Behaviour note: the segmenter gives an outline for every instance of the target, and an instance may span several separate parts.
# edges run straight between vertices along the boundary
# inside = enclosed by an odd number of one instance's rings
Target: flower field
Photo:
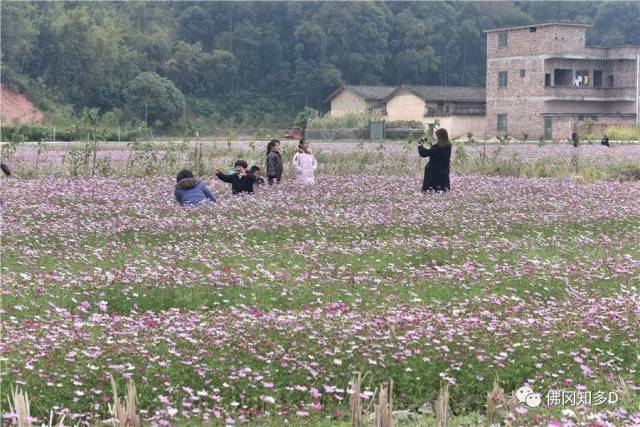
[[[495,378],[508,394],[526,384],[543,396],[539,408],[522,403],[507,418],[517,425],[640,425],[640,182],[459,174],[453,177],[451,194],[421,194],[417,163],[393,163],[395,173],[373,174],[331,169],[330,161],[345,162],[350,149],[327,149],[316,186],[300,188],[288,179],[277,188],[259,188],[255,196],[232,196],[228,185],[208,177],[203,178],[218,200],[214,205],[181,208],[172,201],[175,178],[167,173],[144,177],[106,176],[82,177],[56,176],[56,156],[48,152],[42,172],[31,179],[2,179],[0,193],[2,204],[2,405],[15,385],[29,391],[32,416],[45,423],[51,409],[75,424],[93,425],[110,418],[111,377],[122,387],[129,378],[136,381],[141,416],[151,425],[269,425],[348,425],[350,381],[358,372],[366,374],[362,398],[370,402],[382,381],[394,380],[394,409],[415,410],[434,401],[442,385],[448,383],[452,416],[482,415]],[[544,158],[560,158],[555,147],[508,148],[529,167]],[[553,403],[548,397],[557,391],[608,395],[607,401]],[[598,147],[584,147],[582,161],[605,171],[611,166]],[[620,147],[610,162],[639,165],[640,148]],[[404,150],[398,147],[375,154],[380,162]],[[23,151],[17,170],[28,171],[28,158]],[[467,148],[468,162],[481,149]],[[5,421],[12,416],[3,405]]]

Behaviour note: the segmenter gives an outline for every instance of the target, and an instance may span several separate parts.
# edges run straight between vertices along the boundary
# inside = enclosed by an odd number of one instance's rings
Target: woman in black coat
[[[421,157],[429,157],[431,161],[426,165],[422,189],[423,192],[432,190],[445,192],[450,190],[450,180],[449,176],[450,168],[450,160],[452,148],[446,129],[441,128],[436,131],[437,143],[427,149],[420,143],[418,146],[418,152]]]

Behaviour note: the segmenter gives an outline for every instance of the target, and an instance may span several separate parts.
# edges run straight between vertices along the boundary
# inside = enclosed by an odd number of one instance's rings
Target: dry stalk
[[[497,378],[493,382],[493,388],[487,395],[487,401],[486,408],[487,406],[486,417],[486,425],[490,426],[494,424],[498,414],[498,410],[502,405],[505,398],[503,390],[499,386]]]
[[[114,406],[109,405],[109,411],[112,416],[112,422],[114,427],[140,427],[140,420],[137,414],[137,396],[135,384],[131,379],[127,385],[127,390],[124,401],[120,400],[117,393],[117,387],[115,381],[111,378]]]
[[[375,407],[375,427],[393,427],[392,406],[393,408],[392,395],[393,382],[391,379],[390,383],[382,384],[380,390],[378,397],[378,403]]]
[[[32,427],[30,412],[30,404],[27,392],[22,392],[19,388],[14,390],[12,385],[11,395],[11,399],[8,399],[9,407],[11,412],[16,415],[17,419],[17,427]]]
[[[440,390],[438,397],[435,404],[436,426],[439,427],[447,427],[448,425],[449,399],[448,384],[445,384]]]
[[[53,419],[54,415],[53,410],[51,410],[49,420],[48,427],[65,427],[64,422],[65,416],[66,418],[67,413],[64,413],[60,419],[56,424],[53,423]]]
[[[359,372],[356,377],[353,377],[349,385],[351,391],[350,404],[350,425],[353,427],[360,427],[363,413],[362,409],[361,388],[363,378],[360,372]]]

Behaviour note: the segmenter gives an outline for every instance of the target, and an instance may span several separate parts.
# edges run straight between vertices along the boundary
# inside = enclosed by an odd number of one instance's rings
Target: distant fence
[[[372,136],[369,126],[360,128],[328,129],[305,129],[305,135],[307,139],[314,140],[334,141],[337,140],[361,140],[380,139]],[[390,139],[394,140],[403,139],[416,139],[424,134],[424,129],[404,128],[392,128],[384,127],[384,139]]]
[[[305,137],[311,140],[365,140],[369,139],[369,130],[368,126],[363,128],[354,128],[332,129],[305,129]]]

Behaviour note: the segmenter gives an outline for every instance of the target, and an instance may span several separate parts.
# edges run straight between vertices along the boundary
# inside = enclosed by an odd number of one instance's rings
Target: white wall
[[[432,122],[435,120],[439,120],[441,128],[445,128],[448,132],[450,139],[456,139],[460,137],[466,137],[467,133],[471,132],[476,139],[484,137],[486,121],[486,116],[482,115],[474,115],[472,116],[452,116],[430,117],[424,122]]]
[[[343,90],[331,100],[331,116],[336,117],[342,116],[351,113],[366,113],[366,101],[361,97],[348,90]]]
[[[400,120],[405,121],[409,121],[413,120],[418,121],[426,121],[430,122],[433,120],[426,120],[424,116],[425,110],[425,104],[424,100],[405,90],[401,90],[397,94],[387,101],[386,107],[387,115],[386,120],[391,121],[395,121]]]

